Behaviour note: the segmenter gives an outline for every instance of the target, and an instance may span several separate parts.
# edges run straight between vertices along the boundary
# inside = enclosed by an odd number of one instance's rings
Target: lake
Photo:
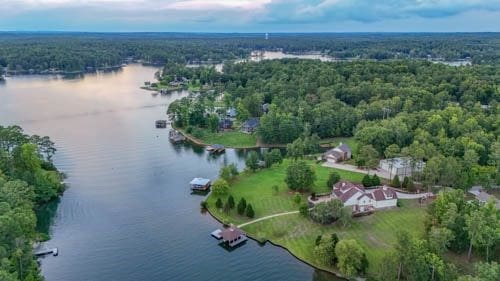
[[[59,248],[59,257],[48,256],[40,260],[42,272],[47,281],[137,280],[335,280],[333,276],[317,271],[296,259],[283,249],[268,244],[264,246],[252,241],[230,252],[217,245],[218,241],[210,237],[210,232],[221,226],[213,218],[200,212],[200,203],[205,197],[190,194],[188,182],[197,176],[215,179],[220,167],[228,163],[236,163],[242,169],[245,151],[229,150],[218,157],[209,156],[202,148],[189,145],[173,145],[168,140],[168,130],[154,129],[155,119],[165,119],[165,111],[170,102],[187,94],[180,91],[167,96],[152,96],[150,92],[139,89],[143,82],[152,80],[156,68],[130,64],[117,72],[92,74],[76,79],[65,79],[55,76],[25,76],[9,77],[0,87],[0,125],[19,124],[30,134],[49,135],[55,142],[58,150],[54,159],[58,168],[67,174],[68,189],[59,200],[44,207],[39,213],[39,229],[50,232],[51,238],[44,246]]]

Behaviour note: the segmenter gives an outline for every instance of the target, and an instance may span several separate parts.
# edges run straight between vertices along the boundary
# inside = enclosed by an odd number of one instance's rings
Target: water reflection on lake
[[[48,256],[41,261],[42,272],[48,281],[129,280],[334,280],[331,275],[320,273],[294,258],[284,250],[270,245],[262,246],[252,241],[230,253],[217,246],[217,242],[208,234],[220,225],[207,214],[201,214],[199,205],[204,196],[191,196],[187,183],[196,176],[214,179],[222,165],[232,162],[243,168],[245,152],[228,149],[225,154],[213,158],[202,148],[188,144],[175,146],[168,141],[168,130],[154,129],[154,121],[165,117],[166,105],[188,93],[184,92],[153,96],[148,92],[138,88],[151,79],[157,69],[138,65],[131,65],[119,71],[87,75],[72,80],[53,76],[30,76],[8,77],[6,82],[0,85],[0,125],[19,124],[30,134],[49,135],[56,143],[58,150],[54,160],[56,165],[67,174],[68,189],[58,202],[53,202],[40,210],[38,226],[41,231],[48,231],[53,238],[46,243],[46,247],[59,247],[59,257]]]

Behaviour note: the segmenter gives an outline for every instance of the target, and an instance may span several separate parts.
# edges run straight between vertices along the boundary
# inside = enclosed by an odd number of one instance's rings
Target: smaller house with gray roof
[[[335,163],[351,159],[352,155],[352,150],[347,144],[341,143],[339,145],[332,149],[331,149],[324,153],[323,158],[328,162]]]

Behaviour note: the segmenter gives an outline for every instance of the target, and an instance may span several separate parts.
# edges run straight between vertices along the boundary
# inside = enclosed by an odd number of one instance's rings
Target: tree
[[[245,199],[243,198],[242,197],[238,203],[237,208],[237,212],[239,215],[243,215],[244,214],[247,207],[247,204]]]
[[[466,227],[468,235],[470,242],[468,253],[468,259],[470,260],[471,255],[472,251],[472,247],[486,247],[486,258],[488,261],[489,255],[489,249],[498,239],[499,234],[498,225],[499,225],[498,218],[496,214],[496,209],[492,200],[479,209],[473,211],[465,216]]]
[[[395,175],[392,180],[391,182],[391,186],[394,187],[400,188],[401,186],[400,180],[398,175]]]
[[[336,183],[340,181],[340,175],[336,172],[331,172],[329,175],[327,182],[327,184],[326,182],[328,188],[332,188]]]
[[[229,191],[229,184],[223,179],[217,179],[212,185],[212,191],[214,194],[215,195],[219,197],[226,195]]]
[[[293,190],[303,191],[308,190],[314,183],[316,176],[314,170],[304,161],[292,162],[287,168],[287,171],[285,181],[289,188]]]
[[[255,215],[253,208],[251,204],[248,204],[246,210],[246,216],[250,218],[253,218]]]
[[[362,146],[356,158],[356,164],[360,167],[364,167],[368,168],[373,169],[377,167],[379,163],[379,155],[377,151],[373,146],[369,145],[364,145],[366,146]]]
[[[362,183],[364,187],[371,187],[372,185],[372,180],[368,174],[365,174],[365,175],[362,180]]]
[[[363,250],[359,244],[355,240],[351,239],[345,239],[338,242],[335,248],[335,253],[337,257],[338,261],[337,265],[341,273],[347,277],[352,277],[356,275],[363,267],[363,258],[364,254]]]
[[[217,208],[220,209],[223,207],[223,203],[221,199],[222,198],[217,198],[216,205]]]
[[[287,157],[292,158],[290,159],[296,160],[300,158],[303,158],[305,153],[305,149],[304,144],[302,138],[297,138],[297,139],[292,142],[294,143],[287,144]]]
[[[231,180],[233,178],[238,175],[238,171],[236,165],[233,163],[231,163],[231,164],[223,166],[220,170],[219,173],[219,177],[227,181]]]
[[[308,212],[312,220],[322,224],[328,224],[333,222],[337,220],[340,216],[342,211],[343,205],[342,201],[338,199],[334,199],[327,202],[322,202],[315,205],[313,209]]]
[[[342,227],[345,228],[351,225],[353,221],[352,214],[351,210],[348,208],[342,208],[340,211],[339,218],[338,220]]]
[[[380,178],[375,174],[372,177],[371,182],[372,186],[380,186],[381,184]]]
[[[229,208],[229,209],[233,209],[235,205],[234,197],[231,195],[229,195],[227,200],[227,204]]]
[[[247,156],[245,163],[248,169],[249,169],[253,172],[255,172],[258,168],[259,167],[258,164],[259,158],[257,152],[253,151],[250,151]]]
[[[299,212],[302,216],[307,217],[309,214],[309,209],[307,204],[306,203],[302,203],[304,204],[301,204],[299,208]]]
[[[428,239],[429,247],[431,251],[439,256],[441,256],[450,245],[450,241],[454,239],[454,235],[452,231],[446,228],[442,227],[432,227],[428,235]]]
[[[219,117],[215,114],[211,114],[208,118],[207,122],[208,124],[208,128],[209,128],[211,132],[217,132],[219,128]]]
[[[269,150],[264,153],[264,159],[265,163],[268,168],[275,164],[281,164],[283,160],[281,153],[279,149],[271,149],[273,150]]]
[[[314,255],[319,262],[324,265],[330,266],[334,264],[336,257],[335,252],[336,242],[332,241],[331,238],[324,238],[320,235],[316,238],[315,245],[316,245],[314,249]]]
[[[301,200],[302,200],[302,198],[299,192],[295,192],[293,199],[294,203],[299,204],[300,204]]]

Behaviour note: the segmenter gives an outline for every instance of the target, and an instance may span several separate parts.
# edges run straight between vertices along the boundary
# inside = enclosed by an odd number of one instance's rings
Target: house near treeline
[[[395,177],[397,174],[400,179],[402,179],[405,177],[411,177],[414,173],[418,173],[422,172],[425,166],[424,162],[420,160],[418,161],[414,161],[409,157],[399,157],[386,159],[381,160],[379,164],[380,169],[384,170],[390,174],[391,178]]]
[[[334,163],[344,161],[352,158],[352,150],[347,144],[341,143],[336,147],[334,148],[329,150],[323,154],[323,159],[327,161],[328,162]]]
[[[255,132],[256,131],[258,127],[260,122],[259,118],[251,118],[244,122],[241,128],[241,131],[245,133],[251,134]]]
[[[226,117],[229,118],[236,118],[237,114],[237,112],[235,108],[231,107],[232,108],[228,108],[226,112]]]
[[[234,122],[230,119],[228,118],[224,118],[219,121],[219,129],[223,131],[232,129],[233,123]]]
[[[397,206],[397,195],[395,191],[389,187],[385,186],[381,186],[373,190],[366,191],[362,185],[356,184],[346,181],[340,181],[334,185],[331,195],[331,199],[340,199],[346,207],[352,207],[353,213],[362,213],[374,211],[376,209],[388,208]]]

